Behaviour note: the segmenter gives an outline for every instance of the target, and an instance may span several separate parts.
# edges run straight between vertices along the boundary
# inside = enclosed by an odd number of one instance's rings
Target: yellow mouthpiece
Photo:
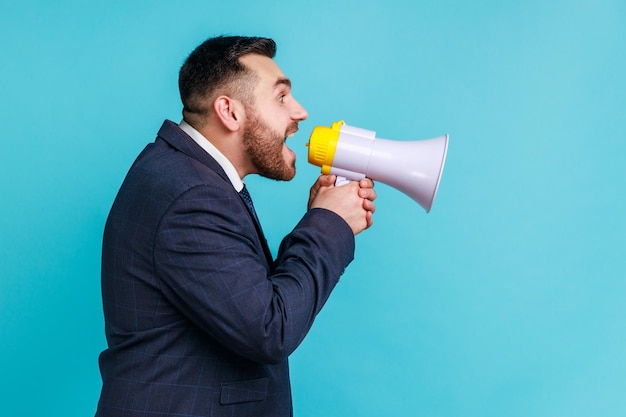
[[[308,156],[309,163],[322,167],[322,174],[329,174],[337,147],[341,127],[344,123],[343,121],[339,121],[332,124],[331,128],[324,126],[316,126],[314,128],[307,145],[309,147]]]

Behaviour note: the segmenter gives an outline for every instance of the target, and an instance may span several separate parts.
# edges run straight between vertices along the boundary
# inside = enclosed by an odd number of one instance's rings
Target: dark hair
[[[247,54],[254,53],[273,58],[276,52],[276,44],[272,39],[258,37],[220,36],[203,41],[188,57],[182,66],[179,73],[179,88],[183,109],[184,117],[195,115],[206,115],[210,109],[213,98],[220,94],[226,94],[248,102],[252,100],[253,81],[257,78],[250,70],[240,63],[239,58]]]

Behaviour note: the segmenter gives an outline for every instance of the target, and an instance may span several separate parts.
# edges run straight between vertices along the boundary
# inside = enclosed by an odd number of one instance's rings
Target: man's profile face
[[[308,115],[305,109],[291,96],[291,83],[272,59],[267,57],[255,54],[249,54],[239,60],[257,75],[258,79],[253,91],[254,103],[245,105],[247,118],[243,138],[245,151],[259,174],[266,177],[278,180],[291,180],[295,175],[295,153],[285,145],[286,139],[294,134],[298,129],[298,122],[305,119]]]

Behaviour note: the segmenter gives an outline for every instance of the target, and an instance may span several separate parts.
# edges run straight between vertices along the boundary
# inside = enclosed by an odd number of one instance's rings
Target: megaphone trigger
[[[347,184],[350,183],[351,179],[350,181],[348,178],[341,176],[337,176],[335,182],[335,186],[342,186]]]
[[[321,167],[322,174],[337,174],[336,186],[367,177],[391,186],[403,192],[420,204],[429,213],[437,192],[447,153],[448,135],[430,139],[414,141],[397,141],[375,138],[376,132],[347,125],[342,121],[333,123],[330,128],[323,126],[314,127],[308,145],[308,159],[310,163]]]

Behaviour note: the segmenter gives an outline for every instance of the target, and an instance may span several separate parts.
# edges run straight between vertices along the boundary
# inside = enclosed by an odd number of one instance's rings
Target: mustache
[[[299,130],[299,126],[297,121],[296,123],[295,121],[291,123],[290,123],[285,132],[285,137],[290,136],[288,135],[294,134]]]

